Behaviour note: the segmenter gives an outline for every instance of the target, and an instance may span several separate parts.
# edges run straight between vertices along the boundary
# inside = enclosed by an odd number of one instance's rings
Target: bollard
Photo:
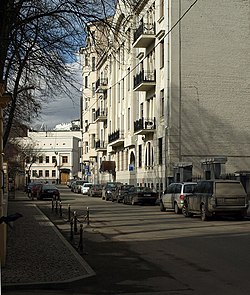
[[[55,211],[57,215],[58,212],[58,199],[56,198],[55,207]]]
[[[60,200],[59,205],[59,212],[61,218],[62,216],[62,202]]]
[[[80,224],[80,237],[79,241],[78,250],[81,252],[83,252],[83,224]]]
[[[89,207],[87,207],[87,211],[86,215],[87,225],[91,224],[90,223],[89,216]]]
[[[71,211],[70,204],[68,204],[68,221],[72,220],[71,219]]]
[[[52,213],[54,210],[54,199],[52,197]]]
[[[73,233],[73,219],[71,219],[70,224],[71,229],[70,230],[70,241],[73,241],[74,238]]]
[[[73,214],[74,224],[74,233],[77,233],[77,219],[76,212],[75,210]]]

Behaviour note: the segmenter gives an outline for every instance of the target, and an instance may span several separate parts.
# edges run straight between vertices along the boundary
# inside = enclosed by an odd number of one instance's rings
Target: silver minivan
[[[196,184],[196,182],[183,182],[181,183],[171,183],[164,192],[160,200],[160,209],[161,211],[165,211],[168,209],[174,210],[175,214],[179,214],[182,212],[182,208],[184,203],[184,197],[189,194],[191,194]]]

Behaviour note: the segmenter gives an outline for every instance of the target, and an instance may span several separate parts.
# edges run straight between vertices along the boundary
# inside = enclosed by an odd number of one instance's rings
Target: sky
[[[60,94],[56,100],[47,104],[42,107],[42,112],[37,120],[32,124],[34,128],[38,130],[42,127],[45,127],[46,129],[50,129],[54,128],[57,124],[70,122],[74,120],[80,119],[80,111],[81,85],[82,81],[81,74],[81,69],[79,63],[73,63],[72,66],[76,73],[76,77],[79,82],[77,84],[77,90],[72,87],[72,89],[69,89],[71,96],[65,95]]]

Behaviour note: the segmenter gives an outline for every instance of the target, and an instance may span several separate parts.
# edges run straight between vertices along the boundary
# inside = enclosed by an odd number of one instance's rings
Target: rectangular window
[[[45,170],[45,177],[49,177],[49,170]]]
[[[37,177],[37,170],[32,170],[32,177]]]
[[[52,170],[52,177],[56,177],[56,170]]]
[[[142,167],[142,145],[139,145],[138,148],[139,149],[138,154],[138,166],[141,167]]]
[[[85,88],[88,88],[88,76],[85,76]]]
[[[163,142],[162,138],[159,138],[158,141],[158,157],[159,155],[158,161],[159,165],[162,165],[163,163]]]
[[[160,43],[160,68],[163,68],[164,66],[164,38]]]
[[[95,96],[96,87],[96,83],[94,83],[96,82],[92,83],[92,96]]]
[[[88,66],[88,58],[89,57],[85,56],[85,66]]]
[[[95,71],[96,67],[96,64],[95,57],[92,57],[92,71]]]
[[[161,108],[160,113],[161,111],[161,116],[164,116],[164,90],[163,88],[160,92],[160,98]]]
[[[46,156],[46,163],[49,163],[49,156]]]
[[[68,163],[68,156],[62,156],[62,163]]]
[[[39,170],[39,177],[42,177],[43,175],[43,170]]]
[[[52,156],[52,163],[56,163],[57,162],[56,157],[57,156]]]
[[[39,156],[39,163],[43,163],[43,156]]]
[[[37,159],[36,156],[33,156],[32,159],[32,163],[35,163]]]
[[[130,125],[131,123],[130,124],[131,116],[130,112],[131,112],[130,108],[128,108],[128,130],[130,130]]]

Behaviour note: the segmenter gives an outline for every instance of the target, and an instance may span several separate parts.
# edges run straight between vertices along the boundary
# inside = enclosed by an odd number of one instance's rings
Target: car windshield
[[[77,186],[78,185],[81,185],[85,183],[84,181],[76,181]]]
[[[51,185],[43,185],[43,189],[57,189],[55,186]]]
[[[85,182],[84,187],[92,187],[92,184],[88,183],[86,183]]]
[[[227,194],[230,195],[234,195],[245,194],[245,192],[243,187],[240,183],[228,182],[222,183],[224,182],[219,182],[215,184],[216,188],[216,194],[220,194],[223,195]]]

